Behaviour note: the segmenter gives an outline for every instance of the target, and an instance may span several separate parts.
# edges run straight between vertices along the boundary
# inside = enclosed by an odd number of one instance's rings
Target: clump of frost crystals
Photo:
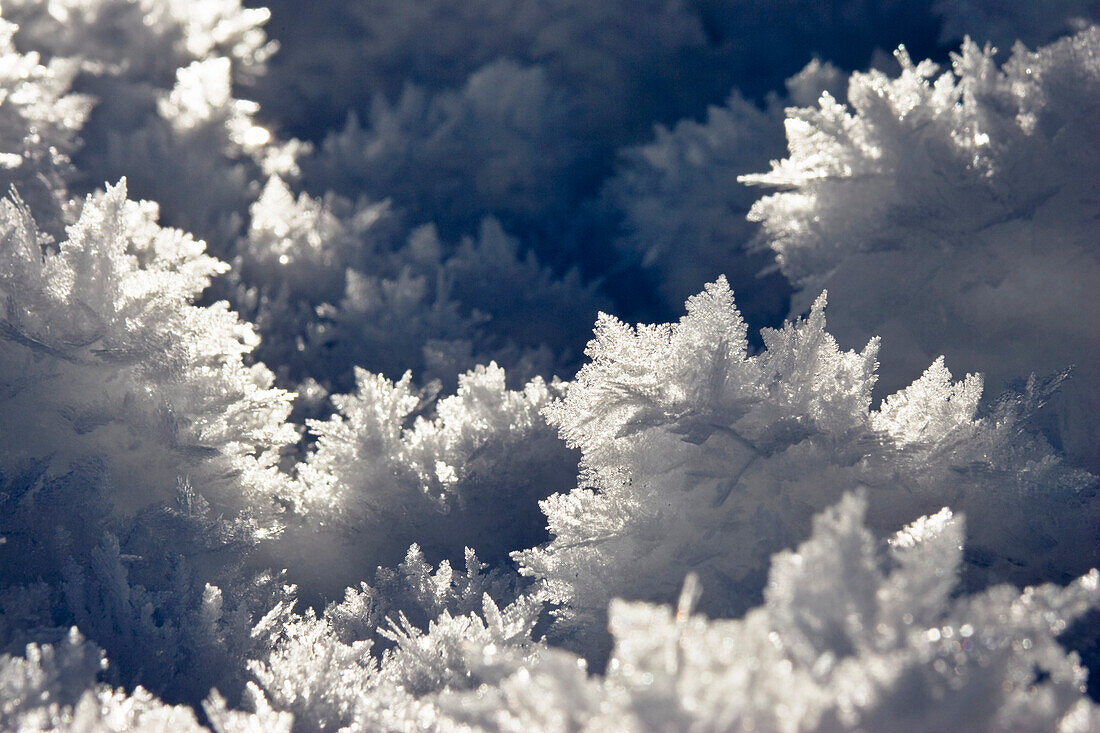
[[[5,191],[15,185],[26,200],[47,219],[42,226],[52,234],[57,229],[65,196],[61,191],[73,172],[70,157],[77,146],[76,134],[87,117],[90,101],[86,96],[70,93],[76,66],[61,58],[45,62],[37,52],[19,54],[13,39],[18,27],[0,17],[0,187]]]
[[[277,44],[268,41],[262,27],[271,15],[266,8],[243,8],[239,0],[5,0],[0,15],[18,25],[13,39],[17,49],[32,51],[54,66],[69,68],[72,88],[95,104],[81,130],[82,147],[72,155],[78,171],[72,184],[81,192],[126,175],[133,193],[160,203],[163,220],[203,237],[214,254],[227,258],[248,204],[258,192],[255,181],[264,165],[291,168],[299,143],[279,144],[253,119],[260,109],[254,102],[234,98],[261,77]]]
[[[318,199],[302,192],[296,199],[289,184],[273,176],[252,208],[249,235],[240,241],[233,277],[239,277],[236,303],[257,325],[263,339],[257,355],[289,381],[312,379],[331,391],[347,391],[355,387],[354,365],[393,377],[409,369],[422,385],[438,378],[448,391],[454,388],[458,375],[479,364],[507,363],[512,382],[538,374],[572,373],[592,317],[602,302],[591,285],[584,285],[575,269],[561,277],[541,263],[491,217],[481,221],[477,236],[463,237],[460,242],[447,242],[432,223],[409,229],[404,216],[387,201],[351,201],[331,193]],[[541,327],[547,313],[554,313],[555,329]]]
[[[471,547],[488,563],[506,563],[510,552],[544,540],[537,501],[571,484],[577,468],[576,457],[545,423],[539,412],[560,392],[560,385],[535,378],[521,390],[507,390],[504,370],[492,362],[460,376],[457,392],[433,403],[431,394],[414,389],[409,372],[396,382],[357,368],[357,392],[332,397],[337,413],[326,421],[308,421],[318,443],[299,467],[291,523],[274,550],[292,557],[293,579],[308,591],[327,584],[330,594],[376,568],[397,565],[415,542],[434,563],[442,558],[470,560],[464,548]]]
[[[601,630],[604,611],[611,597],[655,601],[671,600],[688,572],[696,572],[708,590],[703,609],[726,616],[742,612],[758,599],[769,556],[808,535],[810,518],[855,485],[867,490],[871,526],[881,532],[949,503],[971,515],[965,581],[973,587],[1006,580],[1020,583],[1069,577],[1096,563],[1093,521],[1097,509],[1085,490],[1093,478],[1063,465],[1044,442],[1023,431],[1025,404],[1005,400],[983,417],[977,415],[982,380],[973,374],[956,384],[940,359],[917,382],[870,410],[879,340],[872,340],[861,353],[841,351],[825,329],[825,295],[817,300],[807,318],[761,333],[767,350],[748,357],[745,328],[724,278],[687,302],[687,314],[677,323],[633,328],[603,314],[587,352],[590,358],[563,397],[544,412],[568,443],[582,451],[581,486],[542,502],[553,540],[544,546],[516,554],[524,573],[543,580],[550,598],[560,605],[557,633],[589,654],[607,640]]]
[[[408,730],[518,730],[515,723],[525,721],[527,730],[562,730],[554,721],[570,720],[572,730],[595,710],[598,686],[586,678],[584,664],[567,652],[555,650],[532,638],[532,630],[543,605],[539,597],[522,596],[502,607],[485,595],[477,607],[463,614],[444,610],[421,631],[402,615],[389,621],[380,633],[396,644],[381,654],[373,654],[371,641],[360,638],[364,625],[348,622],[348,612],[361,610],[350,591],[344,604],[330,606],[320,619],[311,609],[283,627],[274,649],[265,660],[254,662],[252,669],[275,709],[292,712],[299,730],[403,731]]]
[[[373,197],[390,196],[400,205],[426,214],[446,228],[471,225],[470,218],[492,213],[507,219],[541,217],[543,209],[571,200],[569,186],[576,187],[579,166],[591,148],[567,135],[579,112],[572,100],[549,82],[544,68],[523,66],[503,59],[475,72],[460,89],[432,94],[410,85],[392,106],[379,96],[362,123],[353,116],[343,130],[329,135],[317,157],[304,163],[307,176],[321,186],[343,191],[359,191]]]
[[[578,102],[576,119],[566,121],[566,126],[585,133],[579,139],[619,138],[647,125],[659,111],[695,92],[695,84],[684,84],[672,68],[683,74],[689,52],[703,50],[704,28],[683,0],[609,0],[600,4],[575,0],[512,1],[490,0],[426,0],[396,5],[385,0],[367,0],[350,5],[339,0],[320,0],[307,9],[284,3],[288,17],[299,25],[272,62],[275,72],[267,78],[267,100],[300,99],[295,109],[282,112],[294,127],[339,124],[348,110],[369,111],[374,94],[394,98],[409,84],[433,91],[460,86],[498,63],[545,67],[548,83],[569,93]],[[341,17],[339,24],[315,24],[314,17]],[[338,81],[348,77],[361,80],[352,86]]]
[[[128,202],[124,182],[86,199],[80,217],[59,247],[43,248],[33,214],[18,199],[0,201],[0,401],[5,417],[1,428],[0,470],[15,476],[42,470],[49,476],[62,476],[89,460],[103,462],[113,487],[113,511],[120,516],[133,516],[145,508],[173,501],[178,478],[186,478],[219,513],[261,515],[275,511],[270,499],[286,482],[275,466],[279,450],[295,437],[286,421],[290,396],[272,386],[272,375],[261,365],[247,367],[242,360],[255,344],[254,333],[221,303],[202,308],[191,303],[225,265],[203,253],[204,245],[180,231],[158,227],[155,204]]]
[[[894,346],[883,358],[882,374],[887,389],[898,389],[939,353],[961,369],[985,371],[990,389],[1018,388],[1034,372],[1041,376],[1076,367],[1052,408],[1052,425],[1044,429],[1070,456],[1095,472],[1100,466],[1100,437],[1094,417],[1100,410],[1100,319],[1085,316],[1100,310],[1100,257],[1095,243],[1100,209],[1100,103],[1100,26],[1031,52],[1020,44],[1000,69],[991,50],[966,41],[947,73],[928,60],[914,64],[902,48],[896,54],[902,70],[896,79],[878,71],[851,75],[846,106],[823,94],[817,107],[789,108],[786,126],[790,154],[768,173],[744,177],[744,181],[782,189],[754,204],[749,217],[761,222],[782,270],[801,290],[791,309],[802,313],[823,287],[835,296],[830,318],[841,343],[859,343],[876,333]]]
[[[23,38],[20,43],[40,49],[50,57],[64,57],[78,60],[87,72],[120,76],[130,81],[156,84],[171,79],[176,70],[194,60],[218,56],[232,58],[237,82],[246,82],[265,72],[265,63],[277,46],[266,39],[262,27],[271,15],[267,8],[244,8],[238,0],[9,0],[4,5],[4,14],[19,24]]]
[[[1004,584],[970,596],[953,597],[962,558],[963,519],[947,509],[919,519],[892,537],[885,553],[863,522],[867,500],[848,494],[839,503],[815,518],[813,535],[796,549],[773,556],[764,603],[737,620],[711,620],[690,613],[697,580],[689,578],[678,609],[613,600],[609,618],[616,645],[603,686],[606,704],[588,727],[592,730],[928,731],[933,730],[1002,731],[1043,730],[1092,731],[1100,721],[1100,709],[1083,695],[1085,674],[1075,653],[1066,653],[1055,639],[1071,623],[1100,602],[1100,577],[1095,570],[1064,587],[1044,585],[1022,591]]]
[[[198,724],[193,709],[184,705],[167,705],[140,685],[129,691],[95,681],[98,674],[109,666],[102,652],[94,643],[86,641],[74,626],[63,640],[55,644],[28,644],[22,657],[0,654],[0,691],[5,703],[0,709],[0,728],[28,733],[36,732],[170,730],[180,733],[196,733],[209,730]],[[246,695],[255,712],[251,714],[227,709],[224,698],[214,689],[203,704],[213,730],[222,733],[265,731],[285,733],[290,730],[292,716],[271,710],[259,688],[250,683]]]

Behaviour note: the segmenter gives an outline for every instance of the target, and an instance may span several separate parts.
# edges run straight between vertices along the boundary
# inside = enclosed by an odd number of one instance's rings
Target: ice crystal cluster
[[[552,538],[545,546],[518,554],[523,572],[541,579],[565,626],[581,625],[570,636],[602,630],[604,612],[611,598],[654,600],[671,598],[687,573],[694,571],[711,594],[703,607],[728,616],[741,611],[761,590],[768,557],[807,534],[810,517],[829,506],[849,487],[865,488],[873,528],[882,534],[946,501],[973,517],[967,544],[982,583],[1048,577],[1052,567],[1068,569],[1091,539],[1097,525],[1081,492],[1091,479],[1060,464],[1042,441],[1020,430],[1020,404],[1004,403],[984,418],[976,415],[982,386],[976,374],[955,383],[940,358],[913,384],[869,410],[879,344],[875,339],[860,352],[841,352],[825,328],[825,296],[818,298],[807,318],[764,333],[765,351],[747,357],[745,327],[722,280],[687,301],[688,314],[675,325],[629,327],[610,316],[602,316],[588,352],[591,359],[546,417],[582,455],[582,486],[543,502]],[[1037,517],[1028,508],[1039,493],[1052,501],[1049,512]]]
[[[779,265],[808,300],[827,287],[837,303],[831,318],[839,338],[860,340],[875,334],[898,344],[899,355],[883,361],[891,387],[904,383],[926,360],[942,352],[963,369],[984,371],[990,385],[1000,390],[1010,381],[1075,366],[1059,411],[1058,437],[1065,449],[1094,468],[1100,458],[1093,416],[1100,407],[1096,367],[1100,362],[1100,321],[1083,316],[1099,307],[1100,263],[1096,248],[1099,181],[1094,174],[1100,152],[1095,131],[1100,124],[1100,32],[1093,28],[1034,52],[1018,46],[1002,67],[995,62],[992,50],[967,41],[945,72],[928,60],[915,65],[902,49],[896,54],[903,70],[895,79],[876,71],[851,76],[847,106],[825,96],[816,107],[790,110],[786,127],[791,155],[749,181],[785,189],[756,202],[749,217],[763,222],[767,243],[777,253]]]
[[[1100,317],[1100,11],[1094,2],[841,2],[432,0],[243,4],[238,0],[3,0],[0,16],[0,729],[26,731],[836,731],[1091,731],[1100,728],[1100,498]]]

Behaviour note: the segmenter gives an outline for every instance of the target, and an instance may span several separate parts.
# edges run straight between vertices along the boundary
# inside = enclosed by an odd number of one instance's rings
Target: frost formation
[[[992,389],[1020,388],[1032,372],[1044,376],[1075,367],[1056,408],[1057,425],[1048,432],[1077,460],[1094,469],[1097,463],[1095,424],[1100,336],[1095,318],[1082,320],[1079,315],[1096,310],[1100,270],[1095,248],[1097,129],[1100,85],[1100,32],[1093,28],[1032,52],[1020,45],[1000,67],[989,49],[967,41],[944,73],[930,60],[914,64],[903,49],[896,54],[902,71],[895,79],[876,71],[851,76],[847,106],[824,94],[817,107],[790,109],[786,125],[790,154],[769,173],[745,177],[748,182],[782,188],[755,203],[749,217],[761,221],[781,268],[801,290],[791,309],[801,311],[825,287],[838,303],[830,314],[838,338],[859,343],[875,334],[898,344],[897,357],[883,357],[888,389],[896,389],[940,352],[965,369],[984,372]]]
[[[665,0],[272,1],[270,11],[231,0],[4,0],[0,19],[0,730],[212,731],[1093,730],[1100,728],[1097,469],[1097,234],[1100,41],[1095,3]]]
[[[524,573],[543,580],[550,599],[561,604],[558,622],[596,647],[607,603],[614,597],[652,601],[670,600],[688,572],[695,572],[709,591],[704,609],[724,615],[740,614],[759,593],[769,557],[806,534],[810,518],[855,485],[867,490],[872,525],[879,533],[948,502],[971,515],[969,582],[1031,582],[1080,559],[1085,570],[1097,560],[1074,557],[1094,533],[1089,476],[1062,464],[1043,441],[1021,430],[1021,405],[1006,402],[984,417],[977,415],[982,380],[974,374],[955,384],[940,358],[914,383],[870,410],[879,342],[875,338],[860,352],[843,352],[825,329],[825,296],[819,297],[807,318],[762,335],[767,350],[748,357],[745,325],[722,278],[687,303],[687,314],[677,323],[633,328],[603,315],[587,351],[591,360],[546,415],[570,445],[582,451],[580,487],[542,502],[553,538],[547,545],[517,555]],[[1040,493],[1050,511],[1039,517],[1029,510]]]

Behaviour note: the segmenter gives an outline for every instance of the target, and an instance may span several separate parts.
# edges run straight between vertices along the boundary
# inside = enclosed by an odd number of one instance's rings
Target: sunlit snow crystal
[[[1100,106],[1100,28],[1092,28],[1033,52],[1020,45],[999,69],[990,50],[967,40],[946,72],[927,60],[914,65],[903,48],[896,52],[902,72],[894,79],[879,71],[851,75],[847,106],[824,94],[817,107],[790,109],[787,118],[788,158],[773,163],[773,171],[741,179],[781,189],[755,203],[749,217],[760,221],[784,273],[801,289],[791,310],[802,313],[824,287],[834,296],[830,318],[837,338],[849,345],[879,334],[894,347],[883,353],[882,375],[888,392],[900,388],[941,352],[956,367],[985,373],[987,386],[996,394],[1008,387],[1021,392],[1030,374],[1044,377],[1074,367],[1044,430],[1076,461],[1095,471],[1100,465],[1095,416],[1100,410],[1100,319],[1089,316],[1100,310],[1100,265],[1095,244],[1100,181],[1095,172],[1100,162]]]
[[[955,384],[940,359],[913,385],[871,410],[878,341],[873,339],[861,353],[841,351],[825,328],[825,296],[819,297],[807,318],[763,333],[766,351],[748,357],[745,328],[723,279],[687,301],[687,314],[677,323],[633,328],[602,315],[588,349],[590,361],[546,415],[570,445],[582,451],[580,487],[542,502],[553,539],[545,546],[516,554],[525,574],[541,579],[558,609],[560,633],[592,652],[602,637],[602,613],[611,597],[657,601],[673,600],[686,573],[695,572],[708,590],[702,608],[723,615],[741,612],[759,597],[769,556],[807,536],[810,518],[855,485],[867,488],[870,525],[880,532],[949,503],[971,516],[966,582],[977,586],[994,581],[1032,582],[1081,572],[1097,562],[1092,521],[1097,509],[1084,488],[1092,478],[1060,464],[1043,441],[1024,432],[1020,403],[1001,402],[984,418],[976,413],[982,380],[973,375]]]

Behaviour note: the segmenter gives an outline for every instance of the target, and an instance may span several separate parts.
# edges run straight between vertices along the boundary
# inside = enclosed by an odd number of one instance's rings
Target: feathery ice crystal
[[[493,219],[482,220],[476,237],[465,237],[457,244],[442,240],[434,224],[410,228],[390,201],[353,203],[334,194],[318,200],[302,192],[296,199],[287,183],[273,176],[252,208],[248,238],[241,241],[233,275],[238,282],[236,300],[257,324],[263,339],[257,354],[267,363],[279,365],[280,375],[294,385],[310,379],[328,390],[347,391],[354,387],[354,366],[394,378],[409,369],[421,385],[437,379],[450,391],[461,373],[494,360],[509,364],[512,380],[552,375],[574,367],[592,316],[604,301],[573,271],[560,278],[529,253],[521,258],[518,242]],[[556,329],[549,333],[537,324],[548,313],[554,314]]]
[[[300,491],[294,502],[301,524],[292,525],[280,544],[299,555],[293,565],[309,568],[308,579],[298,581],[302,586],[327,583],[331,594],[377,568],[395,565],[415,542],[433,559],[462,559],[468,546],[495,564],[506,558],[509,552],[531,546],[545,537],[537,501],[569,485],[576,473],[576,459],[538,414],[560,388],[536,378],[518,392],[506,389],[504,370],[491,363],[459,377],[458,392],[434,403],[434,415],[425,417],[425,395],[414,392],[409,373],[396,383],[359,369],[356,393],[332,397],[338,413],[328,420],[309,422],[318,444],[298,468]],[[327,578],[340,580],[334,588]]]
[[[0,287],[3,297],[3,332],[0,341],[0,374],[5,385],[2,460],[6,467],[44,460],[53,476],[88,458],[104,460],[115,490],[114,511],[131,515],[174,491],[177,478],[186,477],[221,511],[263,510],[282,481],[274,466],[280,449],[295,437],[285,420],[289,406],[288,395],[271,387],[271,374],[261,365],[246,367],[242,359],[255,343],[252,330],[222,305],[198,307],[191,302],[226,265],[204,254],[203,245],[182,232],[157,226],[155,204],[128,202],[124,183],[87,199],[65,242],[44,252],[33,217],[17,199],[0,203],[0,244],[3,254]]]
[[[916,64],[900,49],[901,75],[893,79],[878,71],[851,75],[847,107],[824,94],[818,107],[791,109],[787,123],[790,157],[775,163],[771,172],[742,179],[783,189],[756,202],[749,217],[761,221],[783,271],[802,290],[791,311],[801,313],[824,287],[835,297],[830,322],[843,343],[860,343],[876,333],[897,347],[882,359],[887,390],[899,388],[940,352],[966,370],[983,371],[993,391],[1024,382],[1032,372],[1042,376],[1075,367],[1054,409],[1058,424],[1047,431],[1069,454],[1093,470],[1100,466],[1100,435],[1093,417],[1100,409],[1100,320],[1083,316],[1100,310],[1100,264],[1096,246],[1100,153],[1100,29],[1093,28],[1033,52],[1019,45],[1000,69],[990,51],[968,41],[944,74],[930,60]]]
[[[940,359],[917,382],[886,400],[878,411],[869,409],[879,343],[875,338],[859,353],[841,351],[825,329],[824,295],[816,301],[808,318],[762,333],[766,351],[748,357],[745,327],[724,278],[687,302],[687,314],[676,324],[630,327],[607,315],[601,317],[584,366],[561,399],[545,411],[568,444],[582,451],[581,487],[542,502],[553,538],[546,546],[517,554],[524,573],[543,580],[550,598],[561,605],[559,623],[591,650],[598,643],[604,610],[610,598],[669,601],[689,571],[696,573],[709,590],[704,609],[725,615],[741,612],[759,596],[768,557],[806,535],[810,518],[853,486],[867,487],[872,526],[880,531],[949,502],[972,515],[967,573],[969,584],[1061,578],[1097,563],[1093,538],[1097,505],[1085,489],[1093,478],[1062,464],[1043,441],[1024,432],[1021,412],[1027,405],[1004,401],[985,418],[977,415],[982,380],[974,374],[955,384]]]

